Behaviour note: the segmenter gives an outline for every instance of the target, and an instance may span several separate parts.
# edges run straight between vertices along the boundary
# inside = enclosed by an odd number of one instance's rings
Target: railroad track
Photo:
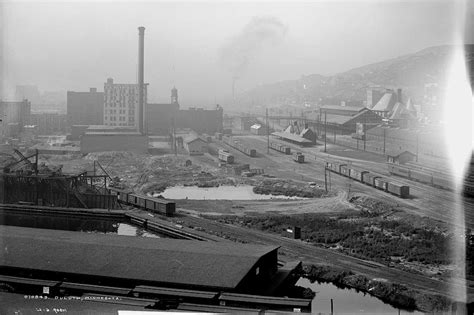
[[[331,175],[331,185],[344,189],[350,184],[352,191],[359,191],[381,199],[387,199],[397,204],[405,207],[409,212],[441,221],[451,226],[455,226],[459,228],[464,228],[464,224],[460,222],[455,222],[459,215],[454,212],[464,208],[464,214],[466,227],[474,228],[474,214],[467,210],[474,209],[474,202],[468,199],[462,198],[456,199],[456,195],[452,192],[431,186],[388,174],[385,163],[381,163],[337,157],[331,157],[328,155],[325,157],[318,156],[316,160],[308,159],[309,163],[303,164],[306,172],[300,175],[310,181],[315,181],[314,177],[324,178],[324,169],[326,161],[351,161],[352,165],[358,167],[366,169],[373,173],[386,177],[394,178],[397,181],[407,184],[410,188],[410,194],[415,197],[411,199],[402,199],[361,183],[333,173]],[[249,142],[261,152],[266,152],[266,140],[260,137],[250,137],[252,138],[242,139],[243,142]],[[298,150],[311,157],[315,155],[314,149],[303,148],[290,144],[285,144],[293,150]],[[265,157],[272,160],[270,155]]]
[[[297,258],[303,260],[306,264],[319,263],[332,264],[359,273],[363,274],[370,278],[380,278],[403,284],[411,288],[442,295],[455,299],[458,297],[451,294],[447,282],[443,280],[434,279],[423,275],[415,274],[391,268],[381,264],[360,259],[337,252],[333,250],[321,248],[302,241],[286,238],[281,236],[239,226],[221,223],[207,219],[194,217],[186,217],[186,222],[194,225],[203,227],[208,230],[216,231],[220,231],[243,241],[260,244],[281,246],[280,259],[289,260]],[[451,284],[460,290],[462,285],[456,282]]]

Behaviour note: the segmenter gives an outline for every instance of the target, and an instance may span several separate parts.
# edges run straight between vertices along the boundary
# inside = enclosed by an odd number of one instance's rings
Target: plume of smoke
[[[236,81],[244,74],[252,60],[260,53],[263,48],[279,44],[284,38],[288,28],[276,17],[254,17],[242,30],[239,34],[230,39],[220,50],[220,60],[223,66],[231,73],[233,80],[233,87]]]

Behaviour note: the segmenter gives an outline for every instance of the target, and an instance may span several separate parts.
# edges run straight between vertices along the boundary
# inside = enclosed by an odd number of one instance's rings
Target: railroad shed
[[[387,160],[388,163],[401,164],[405,164],[405,163],[414,161],[416,157],[416,154],[411,153],[410,151],[396,150],[392,150],[394,151],[388,151],[386,152]]]
[[[3,251],[2,260],[2,273],[6,272],[9,276],[16,276],[26,272],[35,278],[62,281],[66,278],[71,282],[129,287],[140,285],[150,285],[173,288],[200,290],[214,290],[239,293],[258,294],[273,285],[278,271],[278,247],[246,244],[195,241],[163,238],[158,239],[126,236],[28,228],[9,226],[0,226],[0,236],[7,251]]]
[[[266,133],[266,131],[264,127],[260,124],[255,124],[250,127],[250,129],[251,133],[257,135],[265,135]]]
[[[357,124],[362,124],[366,126],[365,130],[382,123],[383,117],[379,115],[366,107],[354,113],[352,116],[347,115],[343,115],[324,113],[322,114],[321,119],[322,128],[326,128],[327,133],[335,133],[342,135],[347,135],[356,132],[356,128]]]
[[[195,136],[196,137],[191,137],[187,138],[184,142],[184,147],[190,156],[191,155],[203,155],[208,149],[208,142],[199,137]]]

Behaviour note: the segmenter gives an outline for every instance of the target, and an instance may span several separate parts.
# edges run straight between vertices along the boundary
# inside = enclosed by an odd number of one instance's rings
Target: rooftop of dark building
[[[263,269],[262,260],[267,264],[276,265],[278,247],[243,244],[221,243],[160,238],[152,239],[113,235],[97,234],[7,226],[0,226],[0,236],[3,246],[0,255],[0,265],[18,270],[33,270],[37,272],[65,274],[74,277],[84,275],[106,279],[132,280],[137,282],[156,283],[178,287],[202,287],[232,290],[237,288],[258,263]]]

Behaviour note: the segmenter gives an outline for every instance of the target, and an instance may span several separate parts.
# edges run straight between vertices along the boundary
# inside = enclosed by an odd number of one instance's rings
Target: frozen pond
[[[317,293],[312,303],[312,314],[330,314],[331,308],[331,299],[333,299],[334,313],[339,315],[344,314],[374,314],[372,315],[386,314],[421,315],[425,313],[417,312],[418,311],[412,312],[395,308],[368,294],[360,293],[357,292],[353,289],[340,289],[331,284],[323,283],[319,284],[316,282],[311,284],[308,279],[302,278],[296,284],[300,286],[310,288]]]
[[[299,197],[294,197],[270,195],[257,194],[253,192],[253,186],[247,185],[242,185],[238,186],[224,186],[204,188],[193,186],[181,186],[169,187],[163,192],[154,194],[155,197],[160,195],[167,199],[181,199],[204,200],[259,200],[282,199],[290,199],[294,200],[299,199],[306,199]]]

